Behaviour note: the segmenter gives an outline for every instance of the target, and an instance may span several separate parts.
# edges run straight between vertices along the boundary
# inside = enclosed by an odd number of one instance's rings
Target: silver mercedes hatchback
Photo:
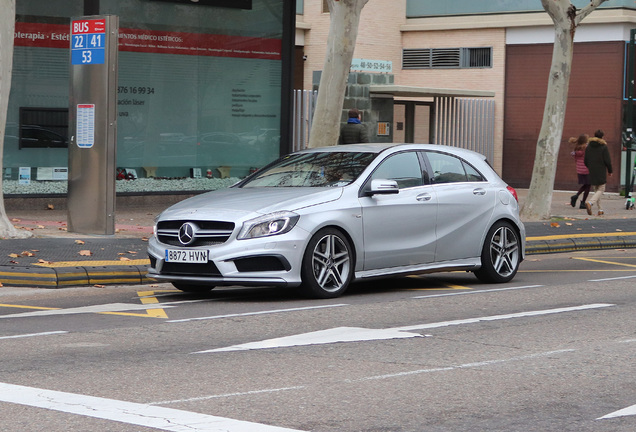
[[[503,283],[513,279],[525,254],[525,229],[520,219],[516,192],[499,177],[481,154],[449,146],[408,144],[357,144],[311,149],[287,155],[265,167],[230,188],[201,194],[174,205],[158,215],[148,249],[151,263],[148,278],[169,282],[182,291],[206,291],[218,286],[281,286],[298,287],[307,295],[318,298],[332,298],[343,294],[352,280],[447,271],[470,271],[486,283]]]

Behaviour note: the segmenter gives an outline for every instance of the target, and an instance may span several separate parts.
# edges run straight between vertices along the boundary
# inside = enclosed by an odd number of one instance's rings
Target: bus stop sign
[[[73,65],[105,64],[106,34],[106,19],[87,19],[85,20],[76,20],[72,22],[71,63]]]

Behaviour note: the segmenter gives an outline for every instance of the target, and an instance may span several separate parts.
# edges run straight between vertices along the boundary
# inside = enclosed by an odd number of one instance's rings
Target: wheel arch
[[[525,245],[525,238],[522,238],[521,232],[521,228],[515,220],[509,217],[500,217],[500,218],[493,220],[484,233],[482,240],[482,246],[484,242],[488,233],[493,226],[499,222],[506,222],[510,224],[514,229],[522,244]],[[525,246],[521,247],[520,262],[522,262],[525,258]]]

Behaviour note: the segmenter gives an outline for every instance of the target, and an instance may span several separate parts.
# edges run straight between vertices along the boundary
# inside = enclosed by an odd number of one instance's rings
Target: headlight
[[[298,214],[291,212],[277,212],[260,217],[247,221],[243,224],[242,228],[237,237],[238,240],[271,236],[287,233],[294,227],[300,217]]]
[[[153,225],[153,234],[156,239],[157,237],[158,227],[157,229],[159,215],[158,215],[154,218]]]

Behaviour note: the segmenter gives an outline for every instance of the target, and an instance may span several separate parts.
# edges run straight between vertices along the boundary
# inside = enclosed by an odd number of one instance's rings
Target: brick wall
[[[615,175],[608,180],[608,191],[618,191],[620,183],[622,108],[624,54],[625,46],[624,42],[596,42],[592,43],[577,43],[575,47],[564,129],[559,153],[555,184],[555,190],[578,190],[577,177],[573,161],[569,154],[572,149],[567,138],[584,133],[591,135],[599,128],[605,131],[605,138],[609,145]],[[513,45],[507,47],[507,60],[503,155],[503,179],[515,187],[526,188],[530,184],[536,149],[537,140],[542,120],[552,53],[552,44],[538,45]]]

